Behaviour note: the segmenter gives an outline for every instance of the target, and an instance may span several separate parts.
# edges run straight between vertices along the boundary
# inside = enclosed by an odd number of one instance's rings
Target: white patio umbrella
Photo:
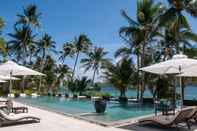
[[[172,59],[149,66],[141,68],[140,70],[151,73],[160,75],[169,74],[179,74],[181,75],[182,73],[186,73],[189,68],[196,65],[197,67],[197,60],[195,59],[191,59],[186,56],[187,55],[180,54],[178,55],[174,55]],[[180,75],[180,87],[181,101],[182,99],[183,98],[182,93],[182,86],[181,82],[182,80]],[[183,104],[183,101],[182,101],[181,102],[181,108]]]
[[[4,83],[8,81],[0,80],[0,83]]]
[[[184,70],[181,74],[180,74],[176,76],[183,77],[197,77],[197,65],[193,65],[195,66],[192,66]]]
[[[12,87],[12,76],[23,76],[32,75],[45,76],[45,74],[41,73],[26,67],[19,65],[16,63],[12,61],[8,61],[6,62],[1,64],[0,67],[0,74],[3,75],[9,75],[10,77],[10,84],[9,91],[11,91]]]
[[[0,75],[0,79],[3,80],[11,80],[9,79],[14,80],[21,80],[19,78],[7,76],[5,75]]]

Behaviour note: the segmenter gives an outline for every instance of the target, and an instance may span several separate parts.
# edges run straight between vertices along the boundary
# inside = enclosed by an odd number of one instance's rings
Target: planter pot
[[[107,101],[111,100],[110,99],[110,97],[108,96],[103,96],[103,99]]]
[[[96,100],[94,105],[95,107],[96,113],[104,113],[106,109],[107,104],[105,100]]]
[[[127,103],[128,102],[128,98],[126,97],[119,97],[119,102],[122,103]]]
[[[20,96],[20,94],[16,93],[14,94],[16,98]]]
[[[65,97],[68,98],[70,96],[67,94],[65,94]]]
[[[78,97],[78,95],[74,94],[73,97],[73,99],[77,99]]]

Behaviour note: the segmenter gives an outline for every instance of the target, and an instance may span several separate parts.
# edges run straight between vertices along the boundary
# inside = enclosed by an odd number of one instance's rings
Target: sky
[[[4,29],[3,34],[8,40],[9,38],[7,34],[13,31],[13,24],[17,21],[16,13],[22,13],[24,7],[30,4],[36,4],[39,10],[42,14],[41,19],[41,29],[38,31],[41,33],[47,33],[51,35],[56,42],[57,50],[60,50],[65,42],[71,41],[77,36],[82,33],[87,35],[96,46],[103,47],[108,52],[108,57],[113,58],[114,52],[121,46],[125,44],[120,38],[118,32],[120,27],[127,25],[127,21],[121,16],[120,12],[122,9],[126,10],[131,18],[136,19],[136,0],[2,0],[0,6],[0,16],[4,18],[6,25]],[[191,25],[197,34],[197,19],[194,19],[189,16],[188,17],[190,21]],[[64,62],[72,67],[74,63],[74,59],[68,59]],[[78,75],[84,74],[79,65],[76,71]],[[92,72],[88,72],[86,75],[91,76]]]

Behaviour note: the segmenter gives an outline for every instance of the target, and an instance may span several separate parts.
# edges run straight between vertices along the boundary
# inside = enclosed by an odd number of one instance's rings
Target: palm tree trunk
[[[44,68],[44,63],[45,65],[44,61],[45,55],[45,50],[43,50],[42,58],[41,65],[42,63],[41,68],[41,72],[43,72]],[[42,77],[41,75],[40,77],[38,89],[39,93],[40,92],[42,84],[42,79],[41,81]]]
[[[140,87],[139,78],[139,66],[140,68],[139,63],[139,54],[137,54],[137,100],[139,100],[139,96],[140,90],[139,92]]]
[[[141,87],[140,91],[141,89],[140,94],[140,102],[143,103],[143,96],[145,88],[145,79],[144,72],[142,72],[143,74],[142,75],[142,79],[140,89]],[[141,60],[141,67],[144,67],[144,64],[145,60],[144,62],[145,58],[145,47],[143,43],[142,47]]]
[[[94,81],[96,73],[96,69],[94,69],[93,77],[92,82],[92,87],[94,85]]]
[[[78,50],[77,55],[75,61],[75,62],[72,74],[71,78],[73,79],[75,72],[76,67],[78,60],[79,55],[79,51]]]

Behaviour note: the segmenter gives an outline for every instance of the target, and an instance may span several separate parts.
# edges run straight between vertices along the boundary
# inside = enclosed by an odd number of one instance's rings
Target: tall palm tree
[[[170,47],[175,49],[178,54],[181,50],[183,53],[185,49],[190,47],[195,43],[196,43],[197,43],[197,34],[193,33],[190,29],[186,28],[181,28],[176,26],[176,20],[175,22],[171,24],[172,25],[167,28],[165,28],[165,32],[163,42],[167,43],[167,46],[171,46]],[[194,43],[193,43],[191,42],[195,42]]]
[[[61,65],[58,65],[57,70],[57,74],[59,75],[58,79],[63,80],[65,80],[63,79],[67,76],[70,76],[71,72],[70,68],[66,65],[62,64],[64,65],[59,64]]]
[[[162,8],[160,3],[156,4],[152,1],[154,0],[138,0],[137,3],[137,21],[136,21],[129,17],[125,11],[122,11],[122,16],[128,21],[129,25],[130,26],[122,27],[121,26],[120,31],[119,33],[121,38],[129,44],[130,44],[129,48],[127,48],[127,54],[128,52],[128,51],[133,54],[133,52],[135,52],[139,61],[138,60],[138,65],[137,69],[139,69],[141,67],[145,66],[145,61],[146,49],[150,43],[154,40],[155,37],[160,36],[158,23],[159,17],[163,12],[165,10]],[[141,81],[139,81],[138,88],[140,88],[141,92],[140,96],[140,100],[142,100],[143,94],[145,87],[144,79],[143,76]],[[139,70],[138,72],[138,77],[139,75]]]
[[[88,86],[91,82],[91,80],[86,77],[82,77],[81,79],[76,79],[75,81],[77,88],[77,92],[79,92],[79,95],[84,95],[82,93],[86,90]]]
[[[163,26],[163,25],[168,27],[170,25],[168,24],[174,23],[177,28],[184,28],[182,27],[189,29],[190,29],[190,26],[188,21],[185,15],[184,16],[184,11],[185,11],[191,14],[192,16],[197,17],[197,7],[194,6],[197,5],[197,1],[195,0],[168,0],[168,1],[170,5],[170,6],[160,17],[160,25]]]
[[[41,14],[42,13],[38,12],[37,6],[33,4],[32,4],[30,5],[29,5],[25,8],[23,10],[23,14],[17,14],[18,19],[15,25],[15,26],[20,25],[31,26],[36,27],[40,27],[40,22],[39,20],[41,16]]]
[[[75,73],[76,66],[79,58],[80,53],[86,53],[89,49],[92,44],[90,40],[86,35],[82,34],[77,38],[76,37],[73,43],[74,47],[74,48],[76,55],[76,57],[74,65],[72,75],[72,79]]]
[[[53,41],[52,37],[50,35],[46,34],[43,35],[43,36],[37,43],[38,50],[37,51],[40,55],[42,59],[43,62],[45,58],[48,54],[49,56],[51,52],[54,53],[56,53],[55,46],[56,48],[55,43],[56,45],[55,41]]]
[[[169,4],[171,5],[171,9],[173,9],[173,8],[178,12],[185,11],[192,15],[192,16],[197,17],[197,8],[196,4],[197,6],[197,1],[195,0],[168,0]]]
[[[64,62],[66,58],[66,57],[70,56],[68,57],[74,57],[75,51],[74,45],[72,43],[66,42],[68,43],[63,44],[63,49],[64,50],[60,51],[61,56],[60,54],[59,60],[63,62],[61,63],[64,64]]]
[[[6,45],[6,41],[2,38],[0,36],[0,53],[1,53],[3,57],[3,61],[5,61],[7,56],[8,51],[7,50]]]
[[[27,27],[28,26],[24,26],[20,28],[14,28],[14,33],[9,33],[9,35],[11,38],[10,42],[9,40],[7,44],[7,48],[8,47],[10,53],[16,57],[17,61],[22,60],[25,65],[26,63],[26,59],[28,55],[29,48],[31,44],[34,44],[34,39],[36,35],[33,34],[31,28]]]
[[[0,17],[0,35],[2,31],[2,30],[5,25],[5,23],[2,17]]]
[[[7,56],[6,42],[4,38],[0,36],[0,52],[2,55],[5,61],[6,54]],[[0,17],[0,35],[1,35],[3,28],[5,25],[5,23],[2,17]]]
[[[120,98],[125,98],[126,96],[126,92],[127,88],[133,83],[131,83],[133,78],[132,79],[133,75],[133,74],[135,71],[133,63],[132,64],[131,60],[125,59],[123,59],[116,64],[110,63],[108,64],[105,72],[104,73],[104,78],[116,88],[120,91]]]
[[[86,58],[83,58],[81,61],[81,62],[83,65],[84,68],[85,66],[85,72],[86,72],[91,69],[93,70],[92,85],[94,84],[94,81],[96,73],[99,74],[99,70],[103,68],[105,67],[103,66],[107,65],[105,64],[109,62],[109,59],[105,58],[107,54],[108,53],[104,51],[104,48],[96,47],[91,52],[87,54]]]

